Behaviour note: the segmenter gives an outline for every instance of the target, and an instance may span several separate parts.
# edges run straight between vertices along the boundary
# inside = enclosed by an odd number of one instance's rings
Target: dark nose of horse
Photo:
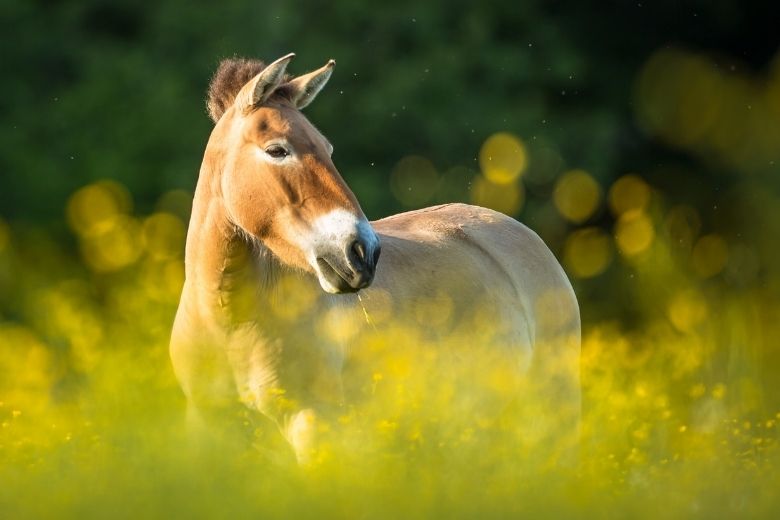
[[[339,244],[337,249],[328,244],[319,253],[316,257],[316,266],[322,287],[329,293],[354,293],[369,286],[373,282],[380,253],[380,246],[379,237],[374,234],[372,230],[358,229],[346,240],[344,245]]]
[[[381,247],[374,239],[374,245],[363,237],[360,236],[352,242],[347,253],[348,258],[355,275],[350,284],[354,289],[361,289],[367,287],[372,283],[380,253]]]

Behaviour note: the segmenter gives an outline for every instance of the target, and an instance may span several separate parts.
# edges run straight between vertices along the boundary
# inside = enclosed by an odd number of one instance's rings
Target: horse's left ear
[[[283,88],[289,92],[290,98],[293,103],[298,109],[302,109],[310,104],[327,82],[331,75],[336,62],[332,58],[326,65],[314,71],[296,78],[284,85]]]
[[[280,85],[284,79],[285,71],[288,64],[295,54],[291,53],[273,62],[263,69],[253,78],[248,83],[243,86],[237,95],[234,103],[241,110],[245,111],[258,106],[266,101]]]

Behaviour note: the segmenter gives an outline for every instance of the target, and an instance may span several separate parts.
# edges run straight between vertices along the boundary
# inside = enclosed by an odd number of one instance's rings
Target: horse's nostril
[[[363,244],[359,241],[356,240],[353,244],[352,246],[352,250],[355,254],[361,261],[365,262],[365,248]]]

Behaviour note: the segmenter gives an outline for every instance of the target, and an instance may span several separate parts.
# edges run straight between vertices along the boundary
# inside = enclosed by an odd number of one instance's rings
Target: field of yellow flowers
[[[490,424],[467,424],[437,384],[426,377],[441,360],[425,355],[413,334],[392,331],[372,338],[363,354],[375,360],[368,403],[351,406],[327,432],[329,439],[310,468],[300,469],[271,427],[253,424],[256,446],[248,450],[224,442],[193,449],[184,429],[184,400],[172,374],[166,346],[183,279],[182,252],[190,193],[165,193],[152,215],[135,215],[127,190],[107,180],[84,187],[72,196],[66,209],[69,230],[57,234],[0,222],[0,279],[7,316],[0,316],[0,506],[3,518],[77,517],[201,517],[326,516],[349,518],[541,516],[660,517],[772,517],[780,508],[779,406],[772,377],[780,368],[780,306],[774,296],[778,279],[770,272],[765,283],[730,292],[709,279],[729,267],[722,238],[698,234],[690,208],[653,206],[641,178],[627,175],[609,189],[610,203],[619,215],[613,237],[593,227],[574,231],[566,240],[561,257],[574,278],[594,276],[618,253],[629,261],[636,277],[626,282],[644,284],[641,319],[631,329],[616,321],[584,322],[582,351],[583,423],[577,463],[560,463],[560,446],[538,446],[532,450],[512,444],[512,432]],[[588,173],[574,171],[555,189],[561,211],[580,212],[565,192],[588,195]],[[620,306],[607,294],[582,300],[580,305]],[[448,306],[435,301],[435,306],[422,311],[429,323]],[[67,254],[68,240],[76,240],[80,258]],[[350,334],[346,328],[322,333]],[[490,197],[478,187],[474,197]]]

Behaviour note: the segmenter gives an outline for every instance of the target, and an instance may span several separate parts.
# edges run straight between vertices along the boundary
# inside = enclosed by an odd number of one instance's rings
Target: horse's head
[[[331,160],[332,146],[299,110],[310,103],[328,80],[335,64],[333,60],[314,72],[292,79],[284,74],[292,53],[263,68],[261,63],[244,60],[228,60],[223,62],[212,81],[209,94],[209,112],[217,124],[209,142],[209,151],[220,164],[221,173],[215,191],[221,194],[228,218],[236,226],[271,250],[281,262],[316,274],[323,289],[331,293],[355,292],[370,285],[373,279],[380,251],[380,242],[355,198]]]

